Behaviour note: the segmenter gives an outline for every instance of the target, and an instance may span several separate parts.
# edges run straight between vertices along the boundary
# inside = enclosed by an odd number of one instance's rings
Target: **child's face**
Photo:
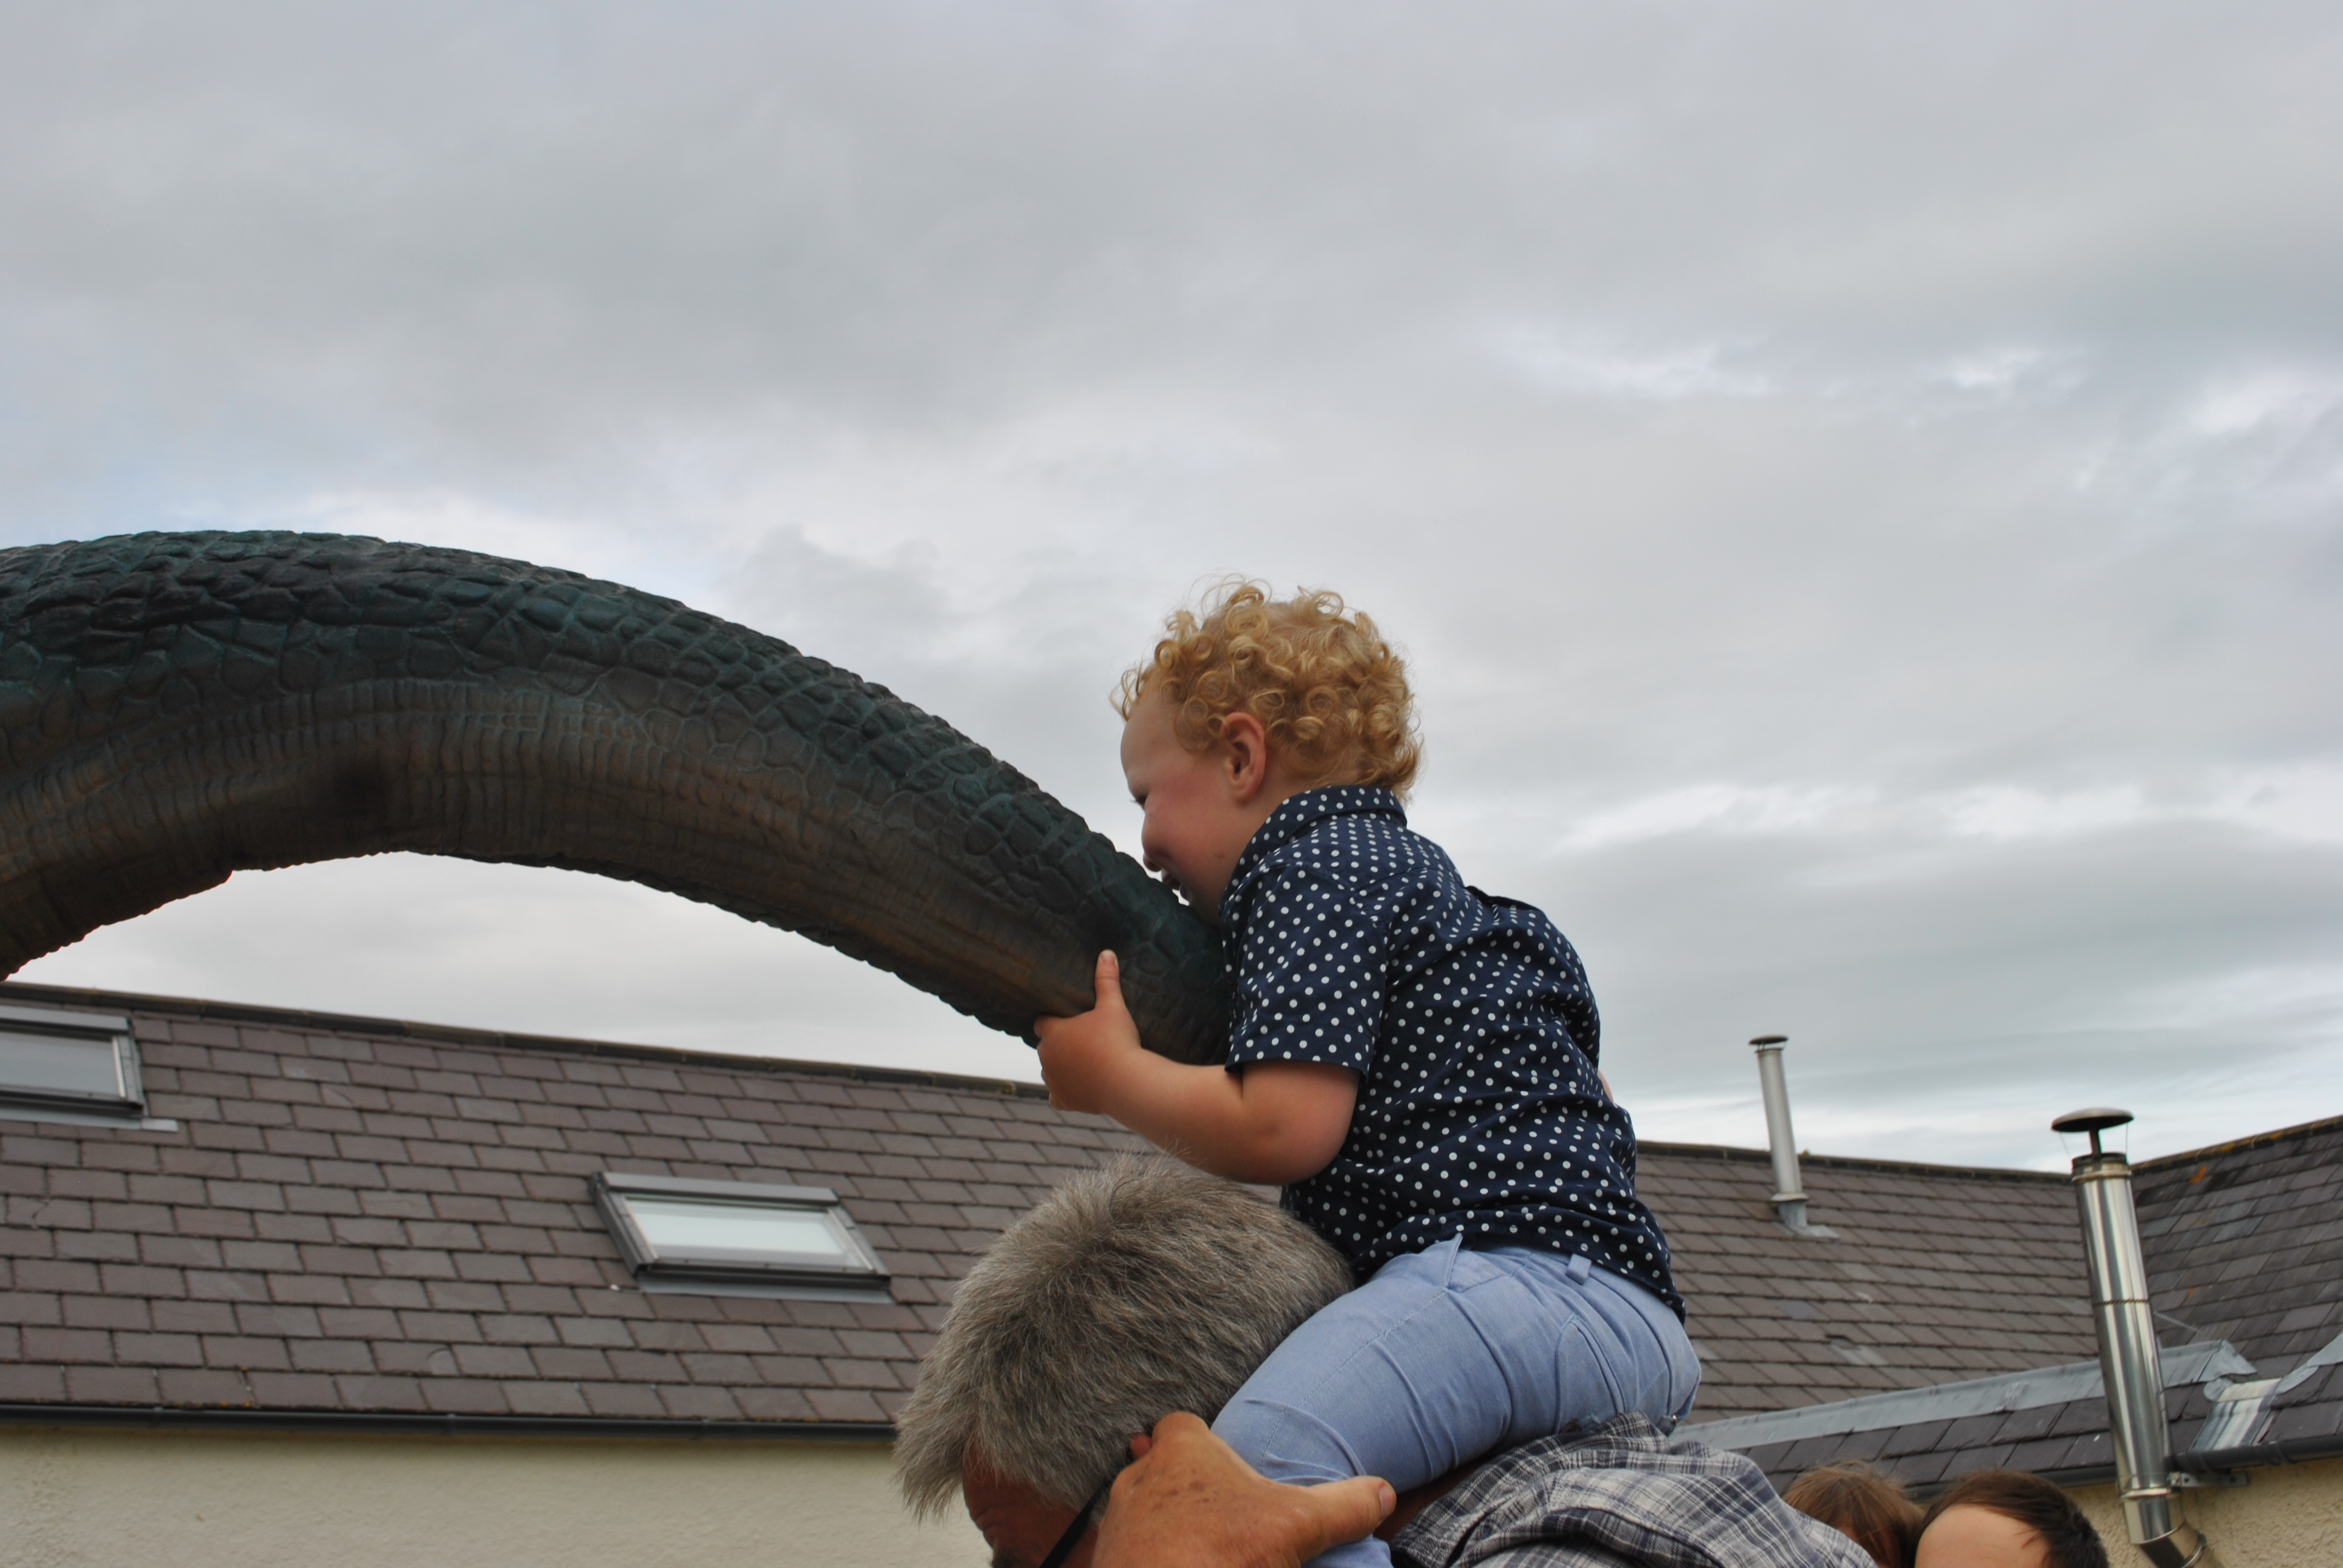
[[[1224,741],[1197,754],[1183,749],[1174,733],[1169,705],[1152,694],[1142,699],[1126,723],[1120,752],[1130,792],[1143,810],[1141,844],[1144,863],[1209,921],[1217,924],[1222,896],[1237,861],[1267,812],[1256,790],[1245,789],[1242,758]]]

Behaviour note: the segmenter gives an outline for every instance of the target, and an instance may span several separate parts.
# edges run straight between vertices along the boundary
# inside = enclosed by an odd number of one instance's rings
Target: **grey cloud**
[[[1958,1161],[1986,1148],[2017,1164],[2055,1148],[2043,1131],[2066,1101],[2130,1103],[2144,1113],[2141,1147],[2171,1151],[2224,1135],[2190,1094],[2249,1081],[2290,1121],[2321,1112],[2343,1089],[2336,1000],[2343,992],[2343,967],[2333,960],[2343,921],[2333,890],[2343,869],[2343,844],[2317,849],[2228,829],[2180,825],[2067,836],[2045,843],[1949,845],[1905,836],[1690,833],[1553,860],[1519,881],[1578,935],[1606,1012],[1606,1065],[1630,1103],[1748,1084],[1744,1040],[1765,1030],[1791,1032],[1801,1098],[1832,1115],[1841,1150]],[[1939,1097],[1971,1118],[1957,1128],[1936,1124],[1926,1108]]]
[[[830,16],[805,7],[688,15],[621,7],[416,7],[373,15],[259,7],[118,21],[98,7],[17,25],[8,269],[59,317],[101,335],[138,328],[130,371],[189,399],[222,371],[263,399],[347,401],[384,437],[490,467],[559,461],[568,447],[772,400],[883,422],[947,417],[1054,395],[1071,375],[1312,384],[1322,368],[1387,367],[1411,340],[1493,311],[1567,314],[1652,333],[1795,335],[1806,349],[1956,351],[1977,327],[2113,325],[2149,341],[2207,328],[2202,273],[2219,271],[2216,308],[2317,287],[2299,244],[2278,253],[2243,240],[2280,221],[2331,258],[2337,236],[2291,199],[2318,136],[2290,122],[2324,98],[2295,65],[2304,26],[2276,11],[2266,32],[2174,9],[2091,8],[1946,27],[1845,7],[1681,22],[1498,7],[1476,29],[1377,7],[1015,9],[900,5]],[[2091,296],[2140,294],[2138,317],[2104,324]],[[364,442],[326,418],[320,443]]]
[[[1762,1024],[1794,1034],[1802,1101],[1842,1147],[2027,1160],[2040,1102],[2124,1073],[2207,1138],[2336,1107],[2323,1068],[2343,1010],[2328,963],[2343,881],[2321,796],[2343,765],[2328,671],[2343,664],[2343,215],[2331,201],[2343,136],[2332,6],[2058,4],[1908,13],[1846,4],[1715,11],[1305,5],[901,5],[16,10],[0,24],[0,540],[201,524],[355,528],[534,557],[685,597],[835,658],[959,723],[1113,834],[1130,833],[1103,693],[1173,602],[1222,570],[1337,587],[1378,615],[1413,654],[1431,747],[1418,815],[1483,883],[1548,901],[1594,964],[1623,1088],[1651,1098],[1646,1131],[1755,1137],[1739,1040]],[[879,1055],[967,1037],[802,945],[662,926],[654,907],[499,881],[503,927],[561,933],[524,951],[484,916],[455,947],[392,908],[469,883],[461,869],[406,866],[238,879],[239,942],[180,912],[100,935],[35,972],[395,1000],[359,948],[442,977],[420,1004],[501,1022],[741,1046],[786,1027]],[[328,896],[380,912],[376,926],[316,922]]]

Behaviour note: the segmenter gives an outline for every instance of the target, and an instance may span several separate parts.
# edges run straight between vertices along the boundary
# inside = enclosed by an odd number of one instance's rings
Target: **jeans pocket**
[[[1564,1431],[1571,1426],[1590,1427],[1621,1412],[1628,1404],[1613,1361],[1616,1342],[1610,1334],[1593,1332],[1583,1319],[1574,1319],[1564,1328],[1557,1352],[1557,1373],[1561,1394],[1557,1413]]]

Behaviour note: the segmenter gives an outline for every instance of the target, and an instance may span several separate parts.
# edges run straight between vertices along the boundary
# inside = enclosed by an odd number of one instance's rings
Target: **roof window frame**
[[[115,1082],[111,1091],[95,1091],[8,1081],[5,1049],[0,1047],[0,1119],[174,1131],[177,1123],[148,1117],[140,1056],[130,1019],[121,1014],[31,1007],[0,1003],[0,1042],[9,1038],[61,1040],[111,1047]]]
[[[593,1198],[637,1287],[649,1292],[892,1303],[890,1275],[834,1190],[821,1187],[702,1180],[601,1171],[588,1181]],[[656,1244],[628,1205],[637,1197],[690,1201],[755,1209],[789,1211],[820,1215],[840,1244],[843,1263],[808,1254],[784,1254],[713,1248],[694,1253]]]

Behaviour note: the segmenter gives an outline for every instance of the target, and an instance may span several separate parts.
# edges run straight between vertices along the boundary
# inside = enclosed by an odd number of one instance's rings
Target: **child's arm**
[[[1322,1063],[1254,1061],[1237,1072],[1218,1065],[1191,1066],[1145,1050],[1121,996],[1116,955],[1105,951],[1098,959],[1095,1007],[1081,1016],[1037,1020],[1041,1071],[1056,1108],[1108,1115],[1151,1142],[1213,1174],[1242,1181],[1283,1184],[1312,1176],[1331,1163],[1347,1135],[1360,1081],[1351,1069]]]

